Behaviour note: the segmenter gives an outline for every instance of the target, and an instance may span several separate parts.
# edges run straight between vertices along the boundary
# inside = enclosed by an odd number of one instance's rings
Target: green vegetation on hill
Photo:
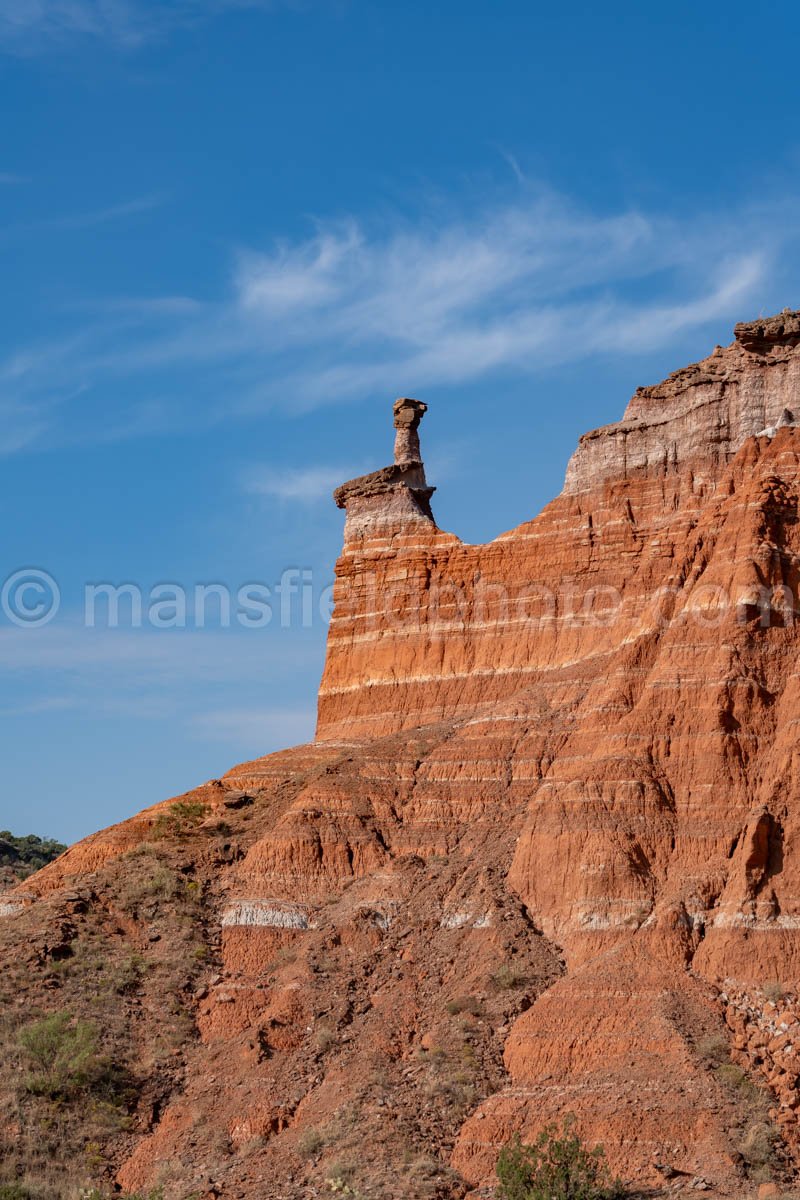
[[[43,839],[33,834],[23,837],[15,837],[8,831],[0,831],[0,868],[10,868],[16,877],[22,879],[51,862],[66,849],[64,845],[52,839]]]
[[[598,1145],[588,1150],[574,1130],[574,1115],[568,1114],[559,1128],[556,1124],[547,1125],[532,1144],[523,1144],[518,1134],[502,1151],[497,1164],[497,1173],[500,1183],[495,1193],[497,1200],[623,1200],[625,1193],[622,1183],[610,1175],[603,1148]]]

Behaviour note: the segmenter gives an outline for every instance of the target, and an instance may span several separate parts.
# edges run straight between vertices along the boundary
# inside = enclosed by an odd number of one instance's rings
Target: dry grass
[[[468,1014],[479,1018],[485,1015],[484,1007],[480,1000],[474,995],[468,995],[455,998],[446,1004],[446,1011],[451,1015]]]
[[[327,1053],[337,1045],[338,1039],[336,1031],[330,1024],[323,1022],[318,1025],[314,1032],[314,1041],[318,1051],[323,1054]]]
[[[497,991],[508,991],[517,989],[525,986],[528,981],[526,974],[518,968],[508,964],[503,964],[498,969],[491,977],[491,983]]]
[[[729,1043],[722,1033],[716,1033],[700,1039],[697,1043],[696,1049],[701,1058],[713,1065],[719,1066],[729,1061]]]
[[[321,1128],[311,1127],[302,1132],[297,1142],[297,1152],[300,1157],[306,1159],[313,1159],[317,1157],[328,1143],[327,1135]]]
[[[157,859],[152,864],[128,876],[118,893],[118,901],[124,910],[135,915],[147,903],[170,901],[177,897],[178,889],[178,881],[174,872]]]
[[[778,1132],[768,1121],[757,1121],[749,1126],[737,1147],[746,1165],[749,1177],[755,1182],[761,1183],[770,1181],[776,1162],[776,1146],[778,1139]]]

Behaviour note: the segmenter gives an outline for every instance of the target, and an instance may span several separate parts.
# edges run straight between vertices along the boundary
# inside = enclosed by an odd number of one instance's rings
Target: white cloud
[[[356,276],[362,244],[362,235],[353,222],[340,229],[323,231],[315,238],[298,246],[281,245],[271,257],[244,252],[240,257],[236,280],[236,288],[240,303],[245,310],[256,313],[259,317],[270,316],[283,317],[296,310],[311,311],[335,302],[341,293],[343,276]]]
[[[56,229],[71,229],[90,228],[151,211],[164,203],[164,198],[157,195],[149,195],[122,202],[99,209],[46,219],[27,227],[35,229],[49,228]]]
[[[67,213],[22,223],[5,225],[0,232],[0,237],[4,243],[14,242],[22,236],[33,234],[39,235],[48,231],[65,231],[89,229],[115,222],[121,222],[129,218],[153,211],[165,203],[165,197],[157,195],[148,195],[106,206],[102,208],[72,213]],[[174,302],[174,298],[164,298],[160,304]]]
[[[251,470],[244,475],[242,483],[243,489],[250,494],[274,497],[283,500],[311,503],[328,496],[342,482],[359,474],[352,466],[326,466],[290,469],[267,466]]]
[[[136,48],[167,33],[172,28],[191,24],[230,10],[269,8],[272,0],[0,0],[0,45],[17,52],[30,53],[48,49],[74,39],[104,40],[126,48]]]
[[[679,343],[688,333],[785,306],[787,298],[775,282],[797,249],[800,219],[791,205],[675,219],[634,210],[602,215],[578,208],[552,192],[525,186],[514,204],[489,204],[470,218],[424,216],[414,225],[398,221],[376,226],[352,220],[319,224],[307,239],[280,243],[269,251],[240,250],[234,258],[227,295],[202,303],[180,294],[138,302],[121,297],[98,301],[96,314],[59,341],[12,348],[0,365],[0,410],[15,413],[6,452],[45,440],[105,439],[206,424],[272,408],[296,412],[371,395],[421,394],[435,387],[469,384],[508,372],[529,376],[554,365],[605,355],[632,355]],[[321,494],[330,484],[332,468],[263,475],[252,490],[294,498]]]
[[[298,370],[289,378],[294,394],[315,402],[372,389],[391,376],[399,388],[463,382],[500,369],[531,371],[571,358],[607,351],[638,352],[668,343],[679,332],[732,312],[767,274],[768,248],[736,255],[734,230],[688,229],[634,212],[608,218],[570,212],[558,197],[543,196],[524,206],[487,213],[482,220],[420,231],[401,230],[381,239],[332,228],[290,251],[249,256],[246,272],[236,275],[238,304],[265,329],[280,329],[284,347],[299,338],[308,347],[337,346],[335,366]],[[274,299],[282,293],[282,281],[302,303],[280,310]],[[627,284],[654,286],[656,293],[632,300],[625,294]]]

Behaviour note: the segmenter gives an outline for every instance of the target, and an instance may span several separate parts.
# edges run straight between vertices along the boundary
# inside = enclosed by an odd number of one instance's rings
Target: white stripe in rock
[[[230,903],[223,913],[221,923],[223,927],[267,927],[306,930],[309,926],[308,912],[298,906],[263,900],[239,900]]]

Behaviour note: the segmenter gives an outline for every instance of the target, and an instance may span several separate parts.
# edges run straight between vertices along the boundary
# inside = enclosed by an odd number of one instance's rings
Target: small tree
[[[518,1134],[501,1152],[496,1168],[500,1183],[496,1193],[498,1200],[617,1200],[625,1193],[621,1182],[611,1176],[602,1147],[586,1148],[574,1130],[574,1117],[564,1118],[560,1128],[554,1123],[544,1128],[532,1145],[523,1144]]]

